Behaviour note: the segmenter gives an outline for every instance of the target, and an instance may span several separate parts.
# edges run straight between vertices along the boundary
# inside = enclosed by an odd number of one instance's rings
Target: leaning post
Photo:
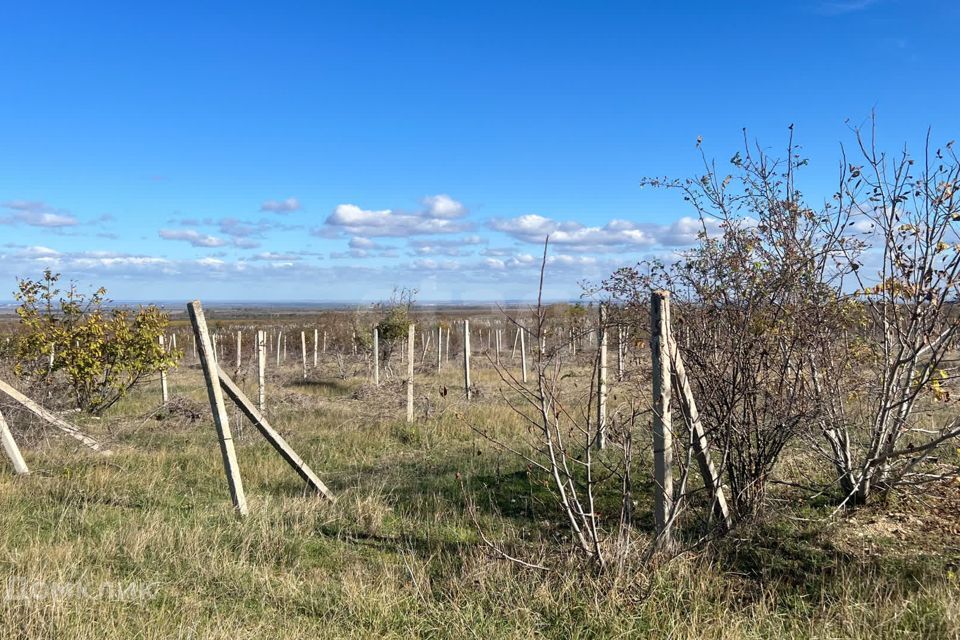
[[[248,511],[233,440],[219,380],[218,365],[213,355],[213,349],[200,301],[196,300],[187,305],[195,336],[197,340],[199,353],[215,424],[218,434],[220,448],[233,504],[239,515],[246,516]]]

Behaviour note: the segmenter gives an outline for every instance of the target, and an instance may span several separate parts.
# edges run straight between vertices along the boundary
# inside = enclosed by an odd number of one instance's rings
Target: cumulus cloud
[[[195,247],[214,247],[223,246],[226,242],[222,239],[214,236],[202,234],[192,229],[184,230],[176,230],[162,229],[158,232],[161,239],[175,241],[185,241]]]
[[[51,228],[69,227],[79,224],[78,220],[72,215],[62,210],[56,210],[44,203],[37,201],[15,200],[5,202],[1,205],[12,214],[0,218],[0,224],[24,224],[32,226]]]
[[[466,207],[446,194],[439,194],[425,197],[422,201],[425,208],[424,212],[430,217],[437,218],[456,218],[464,216],[468,213]]]
[[[683,217],[668,225],[644,224],[616,218],[603,226],[588,226],[572,221],[563,222],[535,214],[529,214],[509,219],[493,218],[488,224],[491,229],[504,233],[519,241],[536,244],[542,244],[546,236],[550,235],[550,243],[555,247],[571,251],[585,252],[590,251],[631,251],[639,249],[649,249],[656,246],[671,247],[688,246],[696,242],[697,236],[705,227],[708,234],[719,232],[719,225],[716,221],[708,220],[703,223],[698,219]]]
[[[372,210],[365,209],[353,204],[339,204],[325,221],[326,230],[322,229],[313,230],[314,235],[325,236],[330,228],[346,232],[354,236],[371,237],[401,237],[406,236],[456,233],[469,230],[471,225],[459,219],[467,214],[466,208],[460,203],[444,194],[424,198],[424,210],[410,213],[390,209]]]
[[[493,229],[507,234],[518,240],[533,243],[542,243],[548,234],[553,246],[563,246],[575,250],[596,250],[606,248],[644,248],[656,245],[658,239],[646,228],[625,220],[613,220],[602,227],[589,227],[576,222],[560,222],[536,214],[530,214],[508,219],[492,219],[488,225]]]
[[[262,203],[260,209],[261,211],[281,214],[285,214],[297,211],[301,208],[301,204],[297,198],[293,197],[289,197],[283,200],[268,200]]]

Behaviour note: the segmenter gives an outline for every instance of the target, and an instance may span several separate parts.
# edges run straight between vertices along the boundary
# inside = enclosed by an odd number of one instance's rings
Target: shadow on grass
[[[331,380],[327,379],[323,380],[308,379],[299,379],[288,382],[285,386],[295,387],[301,390],[318,392],[322,395],[329,396],[349,396],[354,389],[344,381],[335,379]]]

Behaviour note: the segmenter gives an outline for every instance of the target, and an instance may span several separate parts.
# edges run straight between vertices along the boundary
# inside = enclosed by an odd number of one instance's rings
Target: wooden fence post
[[[659,546],[665,549],[672,544],[671,523],[673,508],[672,447],[671,388],[671,360],[669,350],[670,313],[669,302],[669,291],[654,291],[651,296],[651,343],[653,378],[653,443],[654,465],[654,490],[655,494],[654,509],[655,528]]]
[[[235,370],[238,372],[240,371],[242,363],[242,330],[238,330],[236,334],[236,366]]]
[[[373,332],[373,374],[375,386],[379,386],[380,381],[379,380],[380,357],[379,346],[379,332],[378,327],[374,327]]]
[[[14,438],[4,418],[2,413],[0,413],[0,441],[4,450],[14,466],[15,473],[19,475],[29,475],[29,470]]]
[[[437,331],[438,338],[437,349],[437,371],[439,376],[442,365],[442,350],[443,346],[442,337],[443,337],[442,326],[438,324]]]
[[[618,325],[618,339],[617,348],[618,352],[617,371],[617,380],[622,382],[624,375],[624,362],[626,357],[625,340],[625,333],[623,325]]]
[[[258,408],[263,415],[266,411],[265,402],[266,389],[265,384],[266,346],[265,341],[265,331],[257,331],[257,354],[258,376]]]
[[[318,363],[318,330],[314,328],[313,353],[313,367],[317,369]]]
[[[415,338],[415,324],[409,325],[407,346],[408,350],[407,375],[406,389],[407,393],[407,422],[411,424],[414,420],[414,360]]]
[[[165,366],[161,366],[160,371],[161,394],[163,404],[167,404],[169,401],[168,386],[167,375]],[[165,336],[163,335],[158,336],[159,345],[162,351],[166,352],[165,343]]]
[[[598,352],[597,373],[597,436],[596,445],[599,450],[605,448],[605,440],[607,392],[607,342],[606,331],[607,315],[605,305],[601,304],[599,308],[599,323],[597,335]]]
[[[520,347],[521,357],[522,381],[523,383],[527,383],[527,365],[525,345],[525,332],[522,326],[518,327]]]
[[[279,369],[281,362],[281,339],[283,335],[282,331],[277,333],[276,354],[276,365]]]
[[[470,400],[472,396],[471,389],[470,366],[470,339],[469,320],[463,320],[463,345],[464,367],[464,382],[466,399]]]
[[[219,367],[213,356],[213,349],[200,301],[196,300],[187,305],[195,336],[197,340],[211,408],[217,432],[223,461],[233,504],[237,512],[242,516],[247,515],[248,510],[232,436],[219,380]]]
[[[307,377],[307,356],[306,335],[305,331],[301,331],[301,341],[302,363],[302,376],[305,381]]]

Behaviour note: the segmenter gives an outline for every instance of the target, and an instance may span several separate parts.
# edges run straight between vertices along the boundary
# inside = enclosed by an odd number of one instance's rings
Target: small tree
[[[17,309],[21,327],[16,346],[16,375],[32,382],[49,383],[61,374],[65,377],[77,408],[99,414],[110,407],[146,376],[176,365],[180,352],[167,352],[158,342],[168,324],[168,316],[154,306],[141,307],[135,312],[125,309],[104,309],[106,290],[101,288],[88,295],[79,291],[73,282],[64,293],[57,288],[61,276],[46,269],[41,280],[19,279],[15,298],[20,303]]]
[[[379,332],[381,356],[384,365],[388,364],[393,352],[408,335],[409,326],[411,322],[411,313],[417,293],[417,289],[399,288],[394,289],[389,301],[378,303],[374,312],[381,317],[376,326]]]
[[[934,454],[940,445],[960,435],[960,419],[955,411],[929,411],[951,402],[948,388],[957,371],[950,357],[960,343],[957,303],[960,292],[960,163],[951,143],[932,151],[928,135],[926,151],[918,163],[906,150],[892,157],[877,150],[875,130],[868,134],[855,130],[860,163],[842,162],[841,186],[835,197],[840,209],[853,218],[869,249],[863,256],[853,255],[844,243],[844,257],[852,266],[859,289],[850,296],[862,329],[858,332],[845,332],[834,337],[846,348],[824,352],[811,361],[812,376],[824,394],[823,434],[828,445],[822,451],[836,468],[846,505],[865,504],[873,495],[907,484],[916,484],[956,476],[957,466],[938,464]]]
[[[744,148],[730,159],[730,174],[719,174],[714,163],[704,160],[705,173],[687,180],[646,180],[646,184],[680,190],[695,209],[701,226],[697,244],[673,264],[621,269],[606,283],[606,289],[623,304],[624,317],[640,330],[646,326],[646,304],[651,289],[667,288],[673,291],[677,342],[694,384],[702,419],[722,453],[722,468],[731,487],[734,510],[739,519],[756,516],[762,508],[768,483],[784,448],[819,416],[821,403],[805,371],[810,353],[833,337],[843,319],[840,288],[844,272],[832,258],[837,254],[847,217],[828,206],[816,210],[808,206],[794,183],[796,171],[806,164],[790,141],[785,158],[775,158],[745,142]]]

